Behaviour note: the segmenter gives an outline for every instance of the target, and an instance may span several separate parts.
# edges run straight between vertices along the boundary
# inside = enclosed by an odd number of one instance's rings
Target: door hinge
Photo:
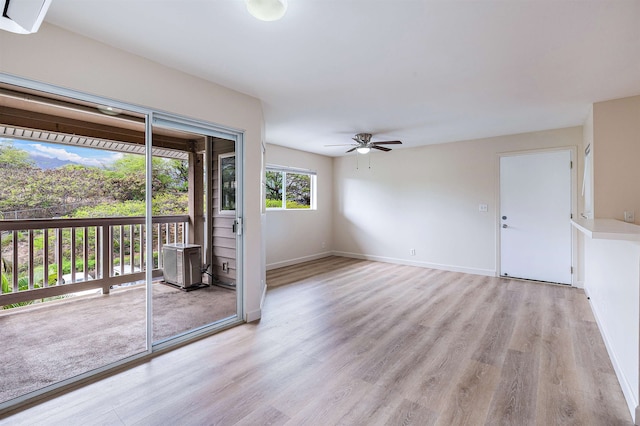
[[[570,268],[571,275],[572,274],[574,273],[574,269],[572,265]]]
[[[570,161],[570,169],[574,168],[573,167],[573,161]]]
[[[570,217],[571,220],[573,218],[573,214],[571,212]]]

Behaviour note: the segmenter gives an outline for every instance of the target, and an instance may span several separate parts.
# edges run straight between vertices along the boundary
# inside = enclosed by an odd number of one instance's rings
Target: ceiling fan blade
[[[352,148],[345,152],[347,153],[355,151],[357,148],[358,147],[353,147],[355,148]]]
[[[388,141],[374,142],[371,144],[375,145],[390,144],[402,144],[402,142],[398,140],[394,140],[396,141]]]
[[[385,152],[392,151],[390,150],[392,149],[388,148],[382,146],[372,145],[370,147],[374,149],[377,149]]]

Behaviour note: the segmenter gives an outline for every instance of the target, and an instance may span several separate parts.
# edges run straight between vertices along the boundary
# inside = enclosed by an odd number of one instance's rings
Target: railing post
[[[112,250],[112,246],[111,225],[101,225],[101,252],[100,254],[102,270],[102,280],[106,279],[110,277]],[[109,294],[110,290],[110,285],[104,285],[102,288],[104,294]]]
[[[43,287],[49,287],[49,228],[44,228],[43,231]]]
[[[18,240],[19,236],[17,230],[14,230],[12,234],[12,282],[13,292],[19,292],[18,277],[18,271],[19,267],[18,258]]]
[[[62,239],[63,233],[63,228],[56,228],[55,232],[56,238],[55,254],[56,258],[55,259],[56,263],[57,273],[56,285],[61,285],[63,280],[62,281],[63,270],[62,272],[63,250],[63,243]]]
[[[34,281],[34,230],[29,228],[28,233],[28,274],[29,290],[33,290],[35,288]]]

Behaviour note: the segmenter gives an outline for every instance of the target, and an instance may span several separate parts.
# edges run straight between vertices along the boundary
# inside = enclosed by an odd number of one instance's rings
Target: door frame
[[[163,341],[157,342],[151,341],[152,327],[153,323],[152,312],[147,312],[147,339],[148,349],[153,353],[185,343],[193,341],[199,337],[208,335],[245,322],[244,317],[244,281],[243,277],[244,243],[244,233],[241,226],[244,214],[244,131],[178,115],[164,112],[152,111],[147,121],[149,126],[157,125],[178,130],[200,134],[207,137],[204,159],[205,163],[206,189],[206,207],[205,244],[210,246],[211,250],[206,250],[202,253],[203,259],[210,263],[210,256],[212,252],[212,206],[213,194],[211,186],[211,156],[212,146],[210,136],[228,140],[234,143],[235,149],[236,184],[236,208],[233,216],[240,225],[236,235],[236,315],[231,317],[198,327]],[[148,221],[151,222],[151,191],[147,190]],[[148,306],[152,308],[152,292],[151,285],[147,285]],[[149,181],[151,177],[151,168],[147,169]],[[150,165],[151,156],[149,151],[147,160]],[[148,241],[150,251],[152,245]]]
[[[576,218],[578,202],[578,169],[584,166],[578,161],[577,150],[577,146],[562,146],[557,147],[516,151],[498,152],[496,159],[496,204],[494,221],[495,225],[496,250],[495,254],[496,258],[496,263],[495,276],[500,278],[501,264],[501,235],[500,228],[501,224],[500,217],[501,193],[500,182],[501,172],[500,165],[502,157],[508,157],[539,154],[551,152],[568,151],[570,155],[570,160],[572,164],[570,176],[571,219]],[[578,281],[578,259],[577,230],[571,225],[571,263],[573,270],[571,277],[571,286],[576,288]]]

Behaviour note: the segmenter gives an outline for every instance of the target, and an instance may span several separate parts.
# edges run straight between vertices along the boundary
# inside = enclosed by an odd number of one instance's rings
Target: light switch
[[[624,221],[630,223],[634,223],[635,219],[634,211],[625,211],[624,214]]]
[[[488,212],[488,205],[486,204],[479,204],[479,211],[482,212]]]

